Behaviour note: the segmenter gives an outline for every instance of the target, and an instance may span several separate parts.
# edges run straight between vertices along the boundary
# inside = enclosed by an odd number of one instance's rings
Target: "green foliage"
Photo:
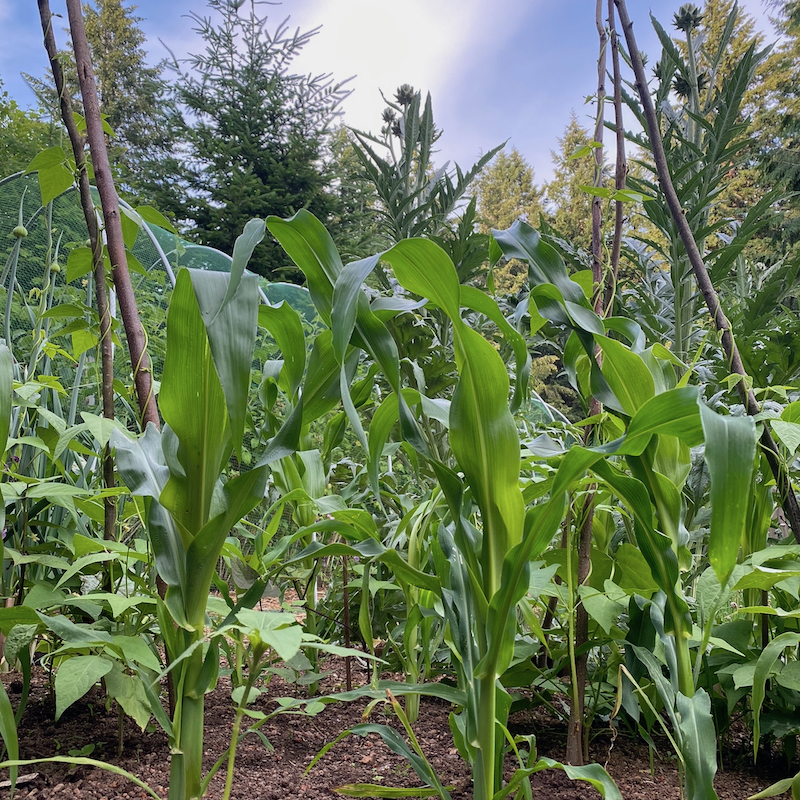
[[[504,151],[497,154],[492,162],[486,166],[476,180],[478,204],[481,220],[479,227],[482,233],[489,233],[491,229],[506,229],[519,218],[533,225],[537,225],[543,210],[542,205],[543,190],[533,185],[534,171],[515,147],[507,156]],[[516,295],[525,282],[525,269],[517,262],[512,261],[494,271],[494,287],[499,294]]]
[[[759,86],[753,128],[759,144],[759,168],[767,185],[779,185],[789,192],[796,192],[800,187],[800,157],[798,153],[798,124],[800,105],[798,64],[800,49],[800,8],[795,0],[783,0],[772,3],[780,39],[764,63],[763,83]],[[781,224],[772,226],[770,232],[778,257],[796,253],[800,224],[798,217],[796,196],[788,194],[781,199]]]
[[[292,59],[311,35],[274,32],[244,4],[213,0],[223,22],[193,16],[207,47],[179,83],[193,165],[175,209],[233,252],[230,274],[180,269],[156,366],[164,428],[149,427],[138,439],[81,407],[98,321],[91,309],[90,259],[85,247],[71,247],[65,272],[88,286],[56,290],[60,267],[7,294],[0,362],[0,443],[2,450],[3,595],[23,603],[0,610],[7,657],[30,685],[32,644],[53,678],[58,716],[103,680],[107,694],[142,728],[154,715],[172,746],[171,800],[203,796],[215,772],[226,767],[225,800],[231,795],[237,742],[283,712],[313,714],[332,701],[388,696],[404,731],[367,722],[342,735],[375,733],[410,761],[424,787],[407,790],[361,784],[339,788],[352,796],[448,796],[412,729],[423,693],[451,702],[453,744],[472,767],[476,800],[532,795],[531,775],[555,767],[618,800],[619,792],[599,765],[577,768],[538,758],[532,738],[514,738],[507,728],[520,686],[558,714],[559,673],[574,659],[577,608],[586,609],[591,658],[587,714],[618,713],[645,737],[660,723],[678,752],[688,800],[715,798],[716,740],[740,702],[759,737],[792,737],[797,731],[798,549],[768,543],[775,498],[757,455],[757,425],[769,424],[789,465],[800,441],[796,386],[796,266],[786,261],[763,273],[742,256],[780,196],[767,193],[732,225],[711,210],[748,144],[742,113],[760,58],[726,0],[680,11],[683,50],[658,26],[664,52],[656,91],[671,171],[756,381],[781,402],[756,422],[725,406],[726,367],[708,353],[693,359],[703,333],[684,254],[645,153],[635,189],[648,196],[637,301],[627,296],[626,316],[603,319],[592,310],[586,273],[569,273],[560,251],[579,266],[588,241],[593,142],[572,118],[547,197],[554,221],[544,237],[518,218],[539,214],[532,174],[519,154],[500,155],[479,181],[479,198],[465,202],[470,183],[493,152],[466,173],[434,168],[432,154],[437,135],[430,98],[401,86],[377,136],[340,130],[331,147],[332,200],[321,163],[341,88],[290,73]],[[269,675],[302,676],[313,696],[320,676],[317,654],[352,655],[338,644],[346,602],[354,637],[404,671],[406,683],[380,683],[375,659],[372,685],[331,697],[283,699],[269,714],[253,705]],[[203,778],[203,698],[223,672],[231,677],[235,716],[231,744]],[[309,322],[287,303],[260,305],[248,262],[264,272],[302,271],[318,317]],[[529,395],[560,362],[584,410],[602,402],[602,411],[574,426]],[[108,57],[108,76],[132,72],[140,43],[121,4],[107,0],[108,28],[132,35]],[[482,289],[484,264],[517,263],[520,295],[514,314]],[[266,588],[305,584],[305,617],[253,610]],[[55,147],[38,155],[40,189],[46,201],[73,177],[68,155]],[[589,576],[579,585],[574,546],[592,496],[594,504]],[[99,457],[111,441],[125,489],[99,490]],[[118,498],[121,541],[96,536],[107,495]],[[15,764],[17,714],[0,691],[0,733]],[[13,287],[27,238],[18,230],[3,277]],[[175,713],[165,713],[156,685],[169,672],[178,691]],[[58,264],[59,245],[49,229],[41,264]],[[329,598],[318,608],[316,582],[324,569]],[[140,229],[134,213],[125,222],[129,245]],[[484,222],[506,230],[476,230],[479,204]],[[8,228],[34,226],[21,211]],[[152,590],[156,573],[167,587],[163,599]],[[504,757],[511,754],[515,772],[504,781]],[[709,383],[707,403],[693,381]],[[552,353],[537,366],[530,352]],[[151,208],[139,216],[163,223]],[[450,682],[425,682],[442,671]],[[267,228],[278,243],[261,244]]]
[[[742,115],[749,87],[767,52],[757,50],[757,42],[752,40],[723,80],[711,82],[702,94],[698,82],[698,39],[687,33],[685,57],[656,19],[652,21],[664,49],[656,71],[658,79],[655,100],[666,158],[678,198],[715,284],[719,287],[728,276],[736,258],[756,234],[769,222],[769,211],[777,196],[768,194],[735,221],[714,210],[736,167],[741,164],[751,139]],[[684,248],[655,175],[646,137],[628,134],[630,139],[643,148],[645,157],[637,162],[642,173],[629,176],[630,186],[650,198],[642,207],[648,223],[636,233],[644,250],[639,260],[653,259],[653,266],[645,265],[663,289],[644,301],[655,306],[652,318],[660,335],[667,338],[675,355],[684,362],[690,361],[704,333],[698,322],[703,315]],[[737,9],[732,8],[713,55],[708,56],[711,72],[716,75],[733,45],[731,40],[736,29]],[[670,92],[676,75],[691,88],[677,108],[670,102]],[[636,100],[625,94],[626,103],[643,123],[642,113]]]
[[[395,102],[388,102],[383,116],[385,124],[379,136],[357,131],[353,131],[358,143],[354,145],[355,152],[375,190],[379,201],[377,211],[380,221],[379,229],[384,244],[389,245],[414,236],[439,236],[449,227],[449,219],[479,172],[504,145],[498,146],[487,153],[466,173],[456,164],[454,174],[447,171],[447,166],[436,168],[432,162],[434,144],[441,134],[435,125],[431,98],[428,94],[423,104],[422,93],[405,84],[396,91]]]
[[[558,140],[558,150],[551,153],[553,164],[553,178],[544,187],[545,206],[551,215],[551,223],[558,236],[583,251],[589,251],[591,243],[591,197],[580,187],[594,185],[595,168],[591,152],[584,147],[592,140],[588,130],[578,122],[577,116],[573,113],[562,135]],[[583,152],[578,158],[574,156]]]
[[[175,214],[202,243],[230,253],[237,236],[249,219],[274,214],[288,216],[304,207],[326,220],[338,210],[336,200],[327,190],[328,177],[320,166],[338,105],[346,94],[341,84],[332,84],[326,76],[306,76],[291,73],[292,61],[309,42],[314,33],[290,33],[287,21],[270,30],[267,17],[258,16],[253,8],[220,0],[208,3],[215,16],[190,15],[206,49],[190,56],[176,83],[176,101],[181,109],[180,136],[186,143],[185,161],[192,165],[188,173],[182,170],[173,201],[160,205]],[[298,276],[275,243],[268,239],[255,250],[249,267],[263,277],[297,280]]]
[[[164,62],[150,66],[144,46],[146,38],[139,26],[143,19],[135,15],[136,6],[126,5],[125,0],[96,0],[81,5],[105,128],[109,136],[108,144],[110,157],[116,168],[116,178],[121,190],[141,199],[154,200],[161,191],[158,185],[165,176],[165,165],[175,144],[175,132],[171,116],[172,112],[166,81],[163,76]],[[50,70],[45,78],[24,75],[36,95],[41,108],[46,110],[55,129],[60,130],[61,113]],[[73,107],[79,114],[83,109],[72,50],[68,48],[58,53]]]
[[[0,82],[0,179],[26,168],[36,154],[53,142],[54,130],[52,126],[42,122],[36,113],[22,110],[14,100],[10,98]]]

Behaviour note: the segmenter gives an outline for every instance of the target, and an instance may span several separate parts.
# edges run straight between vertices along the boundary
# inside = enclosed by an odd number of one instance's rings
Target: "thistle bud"
[[[673,23],[675,28],[685,33],[689,33],[699,28],[703,18],[701,10],[696,6],[690,3],[686,3],[680,7],[679,11],[675,14]]]

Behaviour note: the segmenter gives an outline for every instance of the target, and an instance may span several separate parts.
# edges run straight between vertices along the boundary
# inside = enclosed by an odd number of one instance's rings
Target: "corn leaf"
[[[709,560],[720,582],[724,586],[732,573],[748,521],[748,500],[752,493],[752,485],[757,439],[755,424],[751,417],[727,417],[717,414],[703,404],[699,408],[706,441],[705,458],[710,475],[711,527],[709,542]]]
[[[164,365],[159,402],[162,415],[169,428],[162,432],[164,453],[170,469],[170,476],[159,501],[168,509],[175,520],[192,536],[200,530],[209,518],[213,492],[219,475],[231,452],[230,424],[223,390],[211,356],[211,349],[188,270],[181,270],[178,275],[167,318],[167,352]]]
[[[712,715],[710,698],[704,689],[699,688],[692,697],[687,697],[681,693],[676,694],[676,709],[678,716],[682,750],[686,772],[686,786],[687,800],[715,800],[718,796],[713,787],[713,781],[717,770],[716,751],[716,734]]]

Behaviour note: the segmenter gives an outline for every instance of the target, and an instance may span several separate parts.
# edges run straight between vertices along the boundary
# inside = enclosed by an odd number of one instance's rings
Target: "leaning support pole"
[[[89,144],[92,156],[95,179],[102,207],[108,251],[112,266],[112,275],[128,344],[141,420],[142,430],[151,422],[160,429],[160,420],[153,390],[150,361],[146,349],[146,340],[128,270],[121,224],[119,202],[107,153],[97,92],[81,8],[80,1],[67,0],[70,28],[84,108]],[[168,675],[169,708],[172,715],[175,710],[175,688],[171,671]],[[46,0],[39,0],[47,15],[45,35],[52,38],[51,15]],[[158,575],[156,581],[159,594],[163,600],[166,592],[166,583]],[[64,114],[64,97],[69,102],[65,87],[59,89]],[[94,254],[101,253],[99,238],[97,244],[92,240]],[[92,219],[97,233],[97,223],[92,203]],[[66,118],[72,119],[71,113],[65,114],[65,124],[69,125]],[[42,22],[44,28],[46,19],[43,15]],[[101,286],[105,287],[104,273]],[[102,320],[103,312],[97,308]],[[80,162],[76,152],[76,164]],[[88,191],[88,175],[85,184]],[[83,159],[82,143],[80,150]]]
[[[129,349],[140,413],[142,429],[150,422],[160,424],[153,389],[150,361],[146,349],[146,340],[128,270],[120,216],[119,200],[114,183],[105,142],[98,96],[85,29],[80,0],[67,0],[67,9],[79,83],[84,107],[89,145],[91,151],[96,184],[100,197],[113,279]]]
[[[574,633],[570,646],[570,665],[572,682],[565,761],[570,764],[582,766],[587,759],[586,744],[588,732],[585,721],[585,689],[587,681],[589,628],[588,611],[579,599],[575,606]],[[603,186],[604,168],[603,135],[605,120],[607,46],[608,40],[602,17],[602,0],[596,0],[596,25],[599,42],[599,51],[597,65],[597,107],[595,123],[593,156],[595,165],[593,186],[599,188]],[[593,280],[592,305],[598,316],[604,316],[605,273],[603,261],[603,200],[598,194],[592,197],[592,274]],[[582,511],[578,516],[580,523],[577,540],[577,587],[587,585],[591,569],[591,549],[595,502],[595,491],[591,488],[584,499]],[[589,407],[589,415],[593,417],[602,413],[602,405],[592,396]],[[594,433],[594,425],[585,428],[584,443],[588,444]],[[595,358],[599,361],[601,357],[600,349],[596,347]]]
[[[627,166],[624,125],[622,110],[622,83],[620,66],[619,39],[615,23],[614,0],[608,0],[608,17],[609,39],[611,46],[613,77],[613,99],[616,149],[615,176],[615,188],[618,192],[626,188]],[[618,277],[624,221],[624,201],[616,200],[615,205],[614,235],[611,253],[610,275],[607,281],[604,302],[604,316],[613,315],[613,307]]]
[[[100,325],[100,340],[103,416],[108,419],[114,419],[113,360],[113,347],[111,333],[111,317],[103,262],[102,247],[95,209],[91,195],[83,140],[73,116],[71,100],[66,87],[52,26],[52,14],[49,7],[49,0],[38,0],[38,4],[45,48],[49,59],[56,89],[60,100],[61,115],[71,143],[78,175],[79,193],[86,223],[93,257],[95,298]],[[115,539],[116,505],[113,497],[105,497],[104,502],[104,539]],[[107,488],[114,487],[114,466],[109,447],[107,445],[102,457],[103,485]]]
[[[660,185],[683,244],[700,290],[721,337],[723,348],[731,373],[742,376],[736,387],[749,415],[754,416],[761,411],[753,392],[747,386],[745,381],[746,373],[728,321],[724,313],[696,242],[672,183],[658,125],[655,109],[649,92],[642,58],[639,52],[625,0],[615,0],[635,77],[636,88],[641,101]],[[777,446],[770,433],[768,427],[764,424],[760,441],[778,488],[782,508],[796,541],[800,544],[800,507],[787,473],[781,461]]]

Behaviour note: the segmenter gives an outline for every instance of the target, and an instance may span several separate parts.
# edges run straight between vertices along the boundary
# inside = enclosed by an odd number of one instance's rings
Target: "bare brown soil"
[[[348,737],[325,756],[308,775],[303,773],[315,755],[340,732],[362,721],[363,701],[349,704],[332,704],[314,718],[281,714],[262,728],[274,750],[270,753],[256,736],[244,737],[239,746],[232,797],[241,800],[276,800],[334,798],[337,785],[360,782],[394,786],[420,785],[406,761],[390,752],[378,737]],[[118,764],[150,785],[161,796],[166,798],[169,768],[167,739],[159,729],[142,732],[129,720],[125,719],[123,754],[117,758],[118,716],[115,707],[107,711],[99,686],[54,723],[54,708],[44,675],[38,674],[20,729],[21,759],[67,754],[95,744],[91,757]],[[591,757],[608,768],[626,800],[678,800],[680,793],[676,761],[666,749],[654,757],[652,772],[647,748],[625,736],[602,731],[592,740]],[[45,764],[20,769],[27,777],[17,790],[17,798],[103,800],[143,798],[146,793],[121,777],[96,768]],[[455,751],[449,729],[447,703],[423,700],[420,719],[414,728],[423,749],[445,783],[454,786],[452,800],[469,800],[472,796],[468,768]],[[785,763],[760,764],[758,773],[745,765],[745,756],[728,756],[733,767],[719,774],[716,784],[720,800],[743,800],[786,774]],[[229,690],[222,682],[207,698],[206,729],[206,768],[210,767],[228,745],[233,719]],[[563,757],[565,729],[538,713],[524,712],[511,719],[513,733],[535,733],[540,756]],[[534,797],[550,800],[581,800],[600,796],[590,786],[571,782],[561,771],[551,770],[533,776]],[[276,706],[270,698],[304,691],[276,681],[255,706],[268,711]],[[336,661],[324,690],[341,690],[344,679],[343,663]],[[16,675],[3,676],[13,704],[18,700],[21,685]],[[397,720],[377,707],[370,720],[398,726]],[[215,800],[222,796],[223,775],[218,773],[207,796]],[[8,790],[0,789],[2,798]]]

